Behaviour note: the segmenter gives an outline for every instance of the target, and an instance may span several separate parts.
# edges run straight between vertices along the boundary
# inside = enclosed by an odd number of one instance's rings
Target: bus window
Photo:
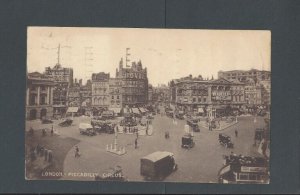
[[[246,173],[240,173],[239,176],[239,178],[237,179],[242,180],[248,180],[248,176],[250,176]]]
[[[249,180],[257,180],[258,178],[257,179],[257,174],[249,174]]]

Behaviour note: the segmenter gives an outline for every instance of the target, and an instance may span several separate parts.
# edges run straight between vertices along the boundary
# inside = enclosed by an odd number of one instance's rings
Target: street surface
[[[157,114],[152,122],[154,134],[150,136],[138,136],[138,148],[135,150],[134,143],[137,134],[118,134],[118,146],[125,146],[127,153],[123,155],[119,156],[106,151],[106,146],[114,143],[115,135],[102,133],[95,136],[80,135],[78,127],[80,122],[90,123],[91,119],[88,117],[75,117],[72,125],[68,127],[59,127],[58,123],[62,121],[54,121],[53,126],[60,136],[73,138],[80,141],[77,145],[79,148],[81,156],[75,159],[75,146],[65,155],[63,171],[67,174],[60,179],[81,180],[94,180],[94,177],[71,176],[71,173],[97,173],[101,175],[109,169],[118,165],[122,167],[123,175],[130,181],[142,181],[144,180],[140,173],[140,158],[156,151],[168,151],[174,153],[175,160],[178,165],[178,170],[166,177],[164,181],[169,182],[178,182],[217,183],[217,174],[222,165],[223,159],[223,155],[229,155],[231,151],[237,154],[259,156],[257,149],[253,147],[254,139],[254,130],[259,127],[264,127],[264,121],[262,117],[257,117],[255,124],[253,116],[238,117],[238,123],[221,131],[210,131],[202,127],[200,132],[195,132],[194,137],[195,147],[190,149],[185,149],[181,148],[181,138],[184,133],[185,120],[176,120],[178,124],[174,124],[172,119],[164,115]],[[218,133],[225,133],[231,136],[235,148],[231,149],[225,148],[218,143]],[[39,121],[26,121],[26,129],[33,127],[34,129],[45,128],[51,129],[52,124],[43,124]],[[166,140],[164,135],[167,130],[170,134],[170,138]],[[235,137],[234,130],[238,130],[238,137]]]

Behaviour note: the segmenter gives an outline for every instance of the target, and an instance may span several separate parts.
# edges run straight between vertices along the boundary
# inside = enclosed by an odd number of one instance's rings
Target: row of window
[[[237,181],[250,181],[248,180],[256,181],[254,180],[258,181],[265,180],[267,179],[267,176],[265,175],[254,173],[238,173],[236,177]]]

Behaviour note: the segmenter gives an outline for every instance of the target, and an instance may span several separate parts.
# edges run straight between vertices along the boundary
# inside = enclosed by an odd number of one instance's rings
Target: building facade
[[[159,85],[155,87],[153,87],[153,101],[156,102],[164,102],[168,103],[170,99],[170,91],[169,86],[161,84],[163,85]]]
[[[143,68],[142,65],[141,61],[136,62],[132,62],[132,63],[131,67],[123,67],[123,60],[122,58],[119,64],[119,69],[116,70],[116,78],[122,80],[122,103],[123,107],[128,106],[128,107],[132,107],[137,106],[135,107],[146,105],[148,102],[148,87],[147,68]]]
[[[68,103],[68,90],[73,84],[73,69],[71,68],[63,68],[58,62],[53,68],[47,67],[46,68],[44,74],[49,77],[54,81],[55,85],[53,95],[53,112],[54,116],[62,116],[66,114]]]
[[[237,80],[241,82],[245,82],[249,79],[253,79],[255,82],[263,80],[270,80],[271,76],[271,72],[269,71],[260,70],[254,69],[250,69],[252,70],[241,70],[223,71],[219,71],[218,74],[218,78],[223,78],[227,80]]]
[[[248,106],[252,106],[261,105],[262,101],[261,100],[262,87],[261,86],[258,82],[256,82],[252,79],[248,79],[245,83],[245,99],[246,103]]]
[[[54,83],[51,78],[42,74],[37,72],[33,72],[28,74],[27,77],[26,99],[26,119],[28,120],[41,119],[45,117],[52,117],[53,113],[53,89],[55,84]]]
[[[151,84],[149,84],[148,87],[148,103],[151,104],[153,103],[153,88]]]
[[[82,114],[89,115],[93,114],[92,113],[92,84],[91,80],[87,80],[87,81],[86,85],[81,86],[80,90],[81,104],[80,111],[81,109]]]
[[[123,91],[122,84],[122,79],[118,78],[110,78],[109,81],[109,97],[110,107],[113,108],[122,108],[122,95]]]
[[[228,80],[233,80],[242,82],[246,84],[245,89],[245,95],[246,101],[248,106],[254,105],[255,106],[262,105],[266,107],[269,107],[271,103],[271,72],[269,71],[263,71],[255,69],[250,69],[252,70],[245,71],[241,70],[227,71],[219,71],[218,74],[219,78],[224,78]]]
[[[262,105],[263,105],[269,108],[271,104],[271,80],[262,80],[264,81],[260,81],[261,89],[262,93],[261,94],[261,101]]]
[[[228,107],[235,108],[241,108],[245,103],[244,89],[245,85],[241,82],[237,82],[229,81],[225,79],[209,80],[203,80],[202,77],[198,77],[194,78],[190,75],[189,77],[173,80],[170,82],[171,102],[177,110],[180,110],[186,112],[193,112],[198,111],[206,114],[210,113],[211,116],[214,117],[219,114],[222,114]]]
[[[109,107],[110,103],[109,83],[110,75],[109,73],[108,73],[101,72],[96,74],[97,73],[92,74],[92,107],[96,109],[106,109]]]

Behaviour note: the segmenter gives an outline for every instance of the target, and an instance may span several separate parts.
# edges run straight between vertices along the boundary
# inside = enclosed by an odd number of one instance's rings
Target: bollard
[[[106,151],[110,150],[109,149],[108,143],[106,146]]]
[[[112,143],[110,149],[111,147],[111,152],[113,150],[113,146]]]

